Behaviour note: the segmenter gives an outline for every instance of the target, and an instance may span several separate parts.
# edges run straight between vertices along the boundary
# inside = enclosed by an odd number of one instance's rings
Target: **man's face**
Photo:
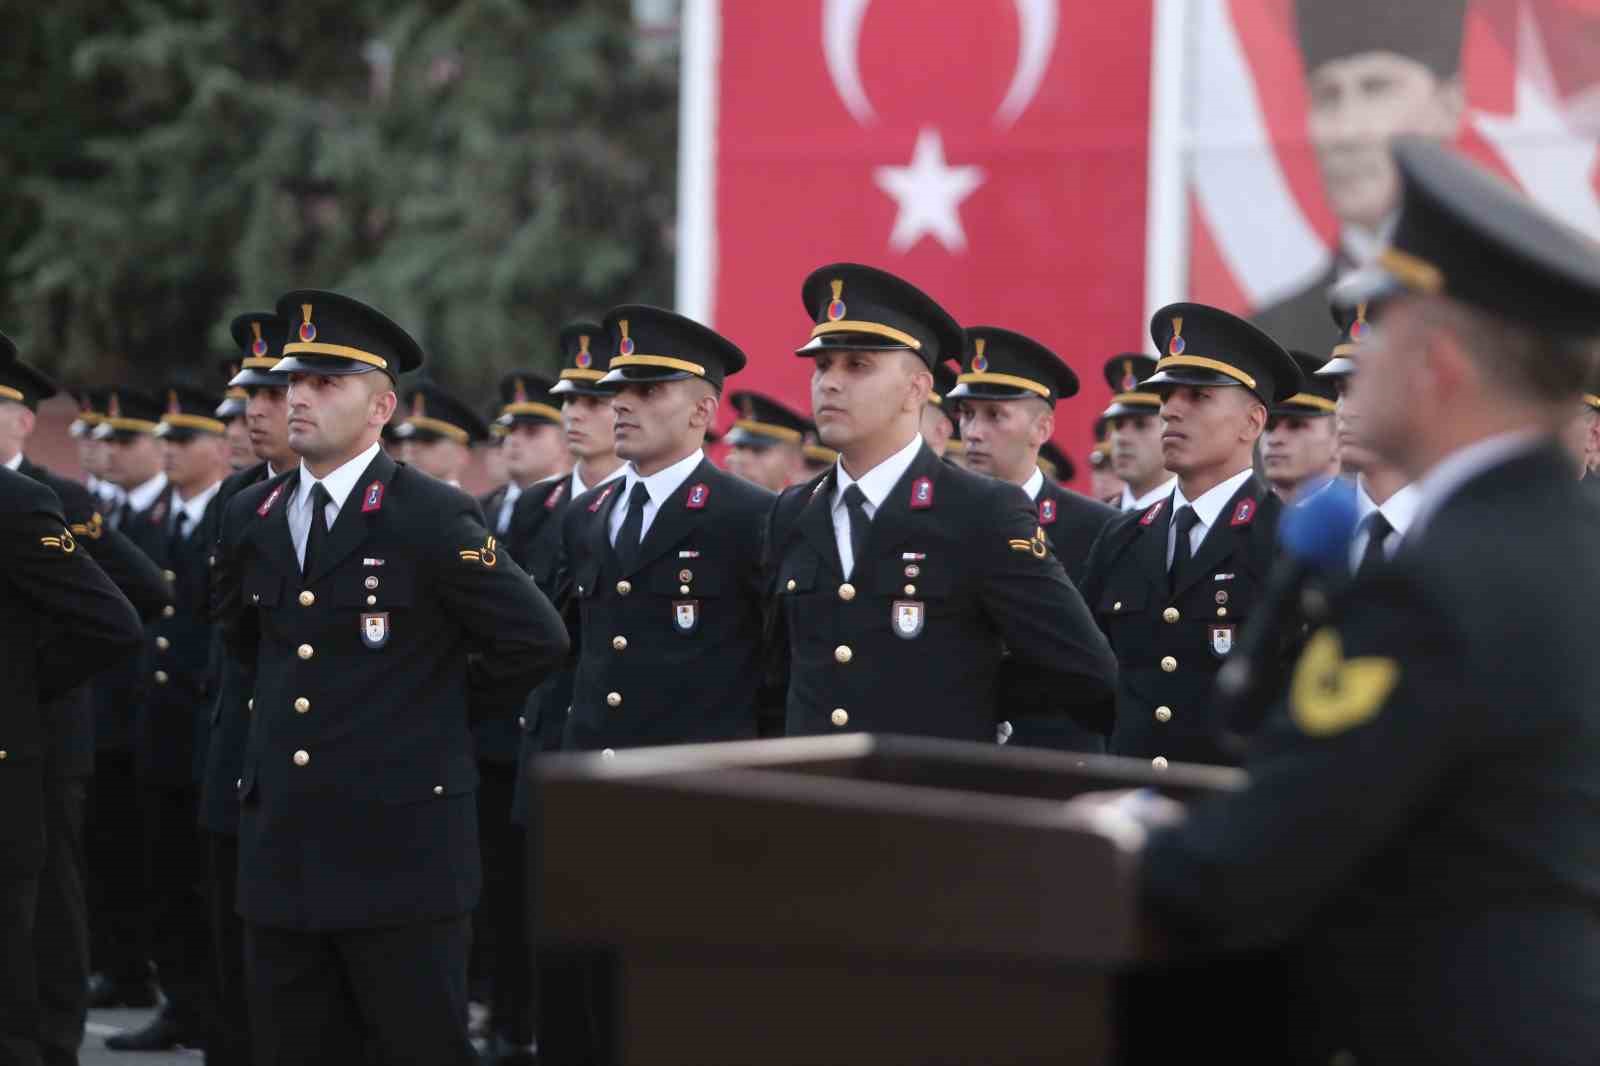
[[[1038,450],[1054,429],[1050,408],[1039,400],[1019,399],[1005,401],[964,399],[960,403],[962,439],[965,443],[966,464],[969,469],[1003,480],[1019,484],[1027,480],[1037,467]]]
[[[256,459],[270,463],[275,471],[281,472],[293,463],[294,453],[289,447],[287,389],[267,387],[249,387],[245,420],[251,449]]]
[[[324,375],[292,373],[287,394],[288,416],[287,427],[289,448],[315,464],[345,458],[360,450],[355,446],[372,430],[379,429],[391,411],[393,393],[388,379],[374,373],[342,375]]]
[[[932,382],[932,374],[915,357],[904,351],[864,351],[822,349],[817,352],[811,384],[813,413],[822,444],[841,452],[888,432],[906,415],[919,413]]]
[[[1111,446],[1111,472],[1126,483],[1133,485],[1151,485],[1166,474],[1162,448],[1162,424],[1159,416],[1153,413],[1149,415],[1125,415],[1112,418],[1108,425],[1108,440]]]
[[[1352,395],[1353,375],[1345,375],[1335,379],[1338,396],[1335,419],[1336,425],[1336,440],[1341,468],[1346,472],[1361,473],[1374,468],[1380,461],[1361,436],[1361,420],[1358,400]]]
[[[202,433],[194,433],[185,437],[163,439],[163,466],[169,480],[187,497],[207,488],[221,477],[226,466],[229,443],[224,436]]]
[[[83,469],[87,474],[104,479],[106,468],[106,442],[95,440],[86,433],[83,437],[76,438],[80,462]]]
[[[427,439],[408,439],[402,447],[402,458],[406,463],[437,479],[448,482],[458,481],[470,457],[468,446],[446,438]]]
[[[22,450],[27,437],[32,430],[35,421],[33,413],[24,404],[8,399],[0,399],[0,462],[5,462]]]
[[[668,381],[623,384],[611,402],[615,413],[614,430],[617,454],[643,469],[680,455],[698,437],[702,440],[708,421],[701,401],[706,397],[708,385],[698,379],[680,379]]]
[[[504,442],[503,440],[486,445],[480,452],[485,477],[491,485],[498,486],[505,483],[509,476],[506,464]]]
[[[1560,435],[1562,443],[1573,459],[1580,477],[1590,468],[1600,448],[1600,412],[1585,402],[1580,402],[1578,411],[1565,425]]]
[[[1385,308],[1382,324],[1361,347],[1360,371],[1349,378],[1346,390],[1341,395],[1339,416],[1351,428],[1352,440],[1358,446],[1358,469],[1366,467],[1359,449],[1366,449],[1373,461],[1409,470],[1408,458],[1415,454],[1431,418],[1449,419],[1448,412],[1438,410],[1429,372],[1418,355],[1428,347],[1428,327],[1414,297],[1401,297]]]
[[[944,456],[954,431],[953,425],[940,406],[929,403],[924,408],[921,418],[921,435],[936,455]]]
[[[160,443],[153,435],[140,433],[118,433],[106,442],[106,478],[121,488],[133,489],[147,482],[162,470],[163,454]]]
[[[580,461],[606,457],[614,453],[616,448],[614,429],[615,417],[611,397],[573,394],[564,397],[562,404],[562,427],[566,448],[573,457]]]
[[[241,470],[251,465],[255,460],[249,437],[247,418],[241,415],[227,420],[225,434],[228,450],[228,464],[232,470]]]
[[[1411,134],[1443,141],[1454,138],[1462,115],[1463,98],[1459,79],[1442,80],[1425,65],[1396,53],[1365,52],[1324,63],[1310,73],[1308,126],[1330,204],[1341,220],[1373,230],[1399,206],[1399,178],[1387,147],[1396,135]]]
[[[805,467],[800,446],[776,442],[766,446],[734,445],[728,453],[728,468],[731,473],[755,484],[776,492],[805,478]]]
[[[568,456],[562,427],[548,422],[528,422],[517,420],[502,444],[508,475],[523,485],[560,472],[569,466]]]
[[[1267,478],[1275,485],[1292,488],[1311,478],[1332,473],[1336,460],[1338,440],[1334,416],[1281,415],[1269,417],[1263,452],[1263,465]]]
[[[1247,457],[1265,422],[1265,406],[1250,392],[1240,387],[1194,386],[1171,387],[1164,397],[1161,412],[1165,427],[1161,436],[1164,467],[1182,478],[1238,463],[1241,454]]]

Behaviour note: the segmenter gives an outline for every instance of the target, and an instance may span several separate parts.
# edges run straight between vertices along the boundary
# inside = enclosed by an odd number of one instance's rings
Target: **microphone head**
[[[1349,545],[1354,536],[1358,520],[1358,509],[1355,484],[1347,479],[1331,478],[1301,490],[1283,514],[1278,531],[1279,545],[1288,557],[1318,569],[1331,571],[1348,567]]]

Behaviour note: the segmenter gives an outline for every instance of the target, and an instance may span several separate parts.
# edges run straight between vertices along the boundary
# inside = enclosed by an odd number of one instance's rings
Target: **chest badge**
[[[918,638],[924,629],[925,619],[925,606],[922,601],[900,600],[892,604],[892,628],[897,637],[908,640]]]
[[[673,602],[673,624],[676,631],[683,635],[693,634],[697,629],[699,620],[698,600],[680,600]]]
[[[1233,650],[1236,624],[1210,624],[1209,629],[1209,642],[1212,653],[1219,658],[1224,658]]]
[[[390,635],[389,612],[365,613],[360,616],[362,642],[367,648],[375,650],[380,649],[386,645]]]

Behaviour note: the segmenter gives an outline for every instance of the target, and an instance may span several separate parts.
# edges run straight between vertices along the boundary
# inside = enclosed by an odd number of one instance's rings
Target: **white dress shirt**
[[[1516,431],[1485,439],[1458,450],[1434,465],[1417,483],[1419,498],[1412,522],[1412,538],[1420,537],[1430,519],[1454,494],[1475,477],[1524,453],[1533,451],[1542,443],[1543,437],[1536,431]]]
[[[642,481],[649,494],[649,500],[644,506],[639,537],[641,546],[662,503],[688,479],[704,458],[703,449],[696,449],[693,453],[681,460],[647,477],[641,477],[631,462],[626,465],[626,483],[622,488],[622,498],[611,510],[609,526],[609,540],[614,547],[621,526],[626,518],[634,485]]]
[[[183,534],[186,541],[198,527],[209,503],[217,494],[220,489],[221,481],[219,480],[190,500],[181,499],[175,491],[174,498],[177,505],[175,509],[184,516]],[[179,520],[175,516],[174,523]]]
[[[166,488],[168,483],[166,475],[158,472],[154,477],[142,484],[126,492],[126,501],[131,512],[138,513],[149,509]]]
[[[844,501],[844,492],[853,484],[858,484],[866,500],[864,509],[869,519],[875,516],[877,510],[915,460],[921,449],[923,441],[919,433],[905,446],[858,479],[852,478],[843,466],[842,458],[836,462],[836,482],[833,496],[831,517],[844,576],[848,578],[853,571],[854,559],[851,541],[848,508]]]
[[[19,470],[23,457],[22,453],[19,451],[3,464],[6,468],[15,472]]]
[[[1365,553],[1369,537],[1369,519],[1374,512],[1381,512],[1392,529],[1382,546],[1384,558],[1392,558],[1412,526],[1420,499],[1419,487],[1414,483],[1403,486],[1381,505],[1375,503],[1366,490],[1364,480],[1358,476],[1356,484],[1357,520],[1356,533],[1351,542],[1350,555],[1352,571],[1358,568]]]
[[[1176,541],[1176,516],[1184,506],[1192,506],[1198,520],[1189,532],[1191,558],[1197,554],[1209,530],[1217,521],[1223,508],[1254,474],[1253,468],[1248,467],[1203,493],[1196,501],[1186,500],[1180,487],[1174,485],[1168,530],[1166,562],[1170,570],[1175,555]]]
[[[515,481],[506,483],[503,499],[498,513],[495,518],[495,529],[498,535],[503,535],[508,531],[512,515],[516,502],[524,490]]]
[[[1041,469],[1035,468],[1034,472],[1021,486],[1025,494],[1032,500],[1036,500],[1044,482],[1044,475]]]
[[[1144,510],[1152,506],[1157,502],[1170,496],[1176,489],[1176,477],[1172,477],[1158,487],[1139,497],[1135,497],[1129,487],[1125,485],[1122,491],[1122,496],[1118,506],[1120,511]]]
[[[332,528],[342,507],[368,466],[378,454],[379,445],[375,443],[321,479],[331,501],[324,507],[323,520],[327,528]],[[307,540],[312,518],[310,496],[313,487],[317,482],[302,459],[298,485],[289,505],[287,516],[291,535],[298,560],[303,567]]]
[[[626,474],[628,467],[625,463],[616,467],[592,486],[586,485],[581,478],[578,467],[575,465],[571,473],[570,499],[574,499],[592,489],[598,487]]]

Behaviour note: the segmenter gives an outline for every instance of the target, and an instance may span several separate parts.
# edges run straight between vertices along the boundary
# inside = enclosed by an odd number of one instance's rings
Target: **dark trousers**
[[[14,761],[0,769],[0,1066],[39,1066],[39,1007],[33,934],[40,873],[45,864],[46,841],[42,775],[39,765]]]
[[[246,954],[256,1066],[315,1066],[366,1062],[381,1066],[477,1066],[479,1059],[468,1037],[466,975],[471,919],[466,916],[389,928],[322,931],[284,930],[246,924]]]
[[[206,832],[209,869],[210,928],[214,959],[215,997],[218,1019],[217,1029],[207,1055],[207,1066],[249,1066],[251,1046],[244,963],[244,926],[235,909],[237,894],[238,840],[233,836]]]
[[[132,749],[109,749],[96,752],[95,774],[91,788],[91,807],[85,830],[85,850],[89,873],[87,885],[90,918],[91,958],[94,970],[117,982],[149,980],[150,940],[145,887],[150,878]]]
[[[197,790],[191,786],[146,788],[140,790],[150,871],[145,893],[150,905],[151,951],[168,1004],[166,1008],[190,1033],[207,1038],[215,1024],[214,989],[214,962],[209,933],[209,907],[205,891],[207,861],[197,823]]]
[[[511,821],[516,772],[516,765],[479,760],[480,784],[477,796],[484,887],[479,926],[486,932],[487,968],[493,985],[490,1002],[492,1031],[517,1047],[532,1043],[535,1037],[533,967],[527,927],[525,832]]]
[[[33,938],[40,1011],[40,1043],[43,1062],[49,1066],[76,1066],[88,1010],[89,938],[85,883],[84,825],[89,785],[86,778],[50,774],[44,780],[46,851],[36,902]]]

